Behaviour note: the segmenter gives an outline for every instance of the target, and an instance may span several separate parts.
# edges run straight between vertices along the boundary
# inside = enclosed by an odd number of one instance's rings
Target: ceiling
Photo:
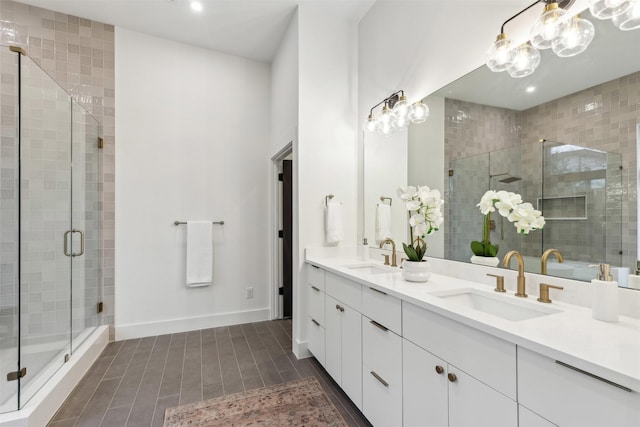
[[[298,5],[302,3],[321,3],[331,6],[332,10],[349,19],[359,21],[376,0],[199,0],[203,5],[203,12],[197,13],[190,8],[190,0],[17,0],[23,3],[112,25],[196,46],[252,59],[263,62],[271,62],[274,57]]]

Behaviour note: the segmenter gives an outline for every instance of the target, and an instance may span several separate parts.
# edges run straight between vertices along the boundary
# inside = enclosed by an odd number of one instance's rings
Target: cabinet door
[[[422,427],[426,425],[430,427],[448,427],[448,411],[446,363],[423,349],[408,341],[403,339],[403,427]]]
[[[448,365],[448,375],[455,375],[455,380],[449,379],[449,427],[512,427],[518,425],[517,403],[460,370],[452,365]]]
[[[340,311],[342,324],[342,380],[341,387],[358,408],[362,410],[362,341],[361,314],[349,306],[342,304],[344,311]]]
[[[342,382],[342,336],[340,304],[338,301],[326,294],[325,315],[325,369],[340,386]]]
[[[308,333],[308,349],[315,357],[322,366],[325,366],[325,329],[315,319],[308,317],[307,331]]]
[[[374,426],[393,427],[402,425],[402,339],[391,331],[382,329],[363,315],[362,319],[363,377],[363,396],[362,411],[367,418]]]

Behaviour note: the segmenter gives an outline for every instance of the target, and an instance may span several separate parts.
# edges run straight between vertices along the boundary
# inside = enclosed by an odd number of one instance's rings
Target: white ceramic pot
[[[475,256],[475,255],[471,257],[470,262],[474,264],[496,267],[499,263],[500,262],[499,258],[495,257],[489,257]]]
[[[414,261],[404,260],[403,265],[402,274],[405,280],[413,282],[427,282],[431,275],[429,263],[425,260],[421,261]]]

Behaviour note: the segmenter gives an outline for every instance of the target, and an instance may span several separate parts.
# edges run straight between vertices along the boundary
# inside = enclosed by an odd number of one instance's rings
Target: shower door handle
[[[69,239],[68,237],[71,232],[72,234],[72,230],[69,230],[64,233],[64,252],[65,256],[72,256],[72,254],[68,252],[68,243]]]
[[[74,229],[73,228],[72,233],[80,233],[80,239],[81,237],[80,244],[80,252],[78,253],[72,253],[71,256],[74,257],[81,256],[84,254],[85,250],[85,236],[83,231],[78,229]],[[66,244],[66,239],[65,242]]]

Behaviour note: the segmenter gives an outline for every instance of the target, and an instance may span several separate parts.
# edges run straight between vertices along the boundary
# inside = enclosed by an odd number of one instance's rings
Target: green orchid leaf
[[[498,253],[498,245],[493,245],[489,243],[489,244],[486,245],[485,251],[486,255],[484,256],[495,257],[496,257]]]
[[[484,245],[482,242],[476,241],[472,241],[470,246],[472,251],[475,256],[484,256]]]
[[[411,246],[409,246],[404,243],[403,242],[403,247],[406,254],[411,261],[419,261],[418,254],[417,254],[415,249]]]

